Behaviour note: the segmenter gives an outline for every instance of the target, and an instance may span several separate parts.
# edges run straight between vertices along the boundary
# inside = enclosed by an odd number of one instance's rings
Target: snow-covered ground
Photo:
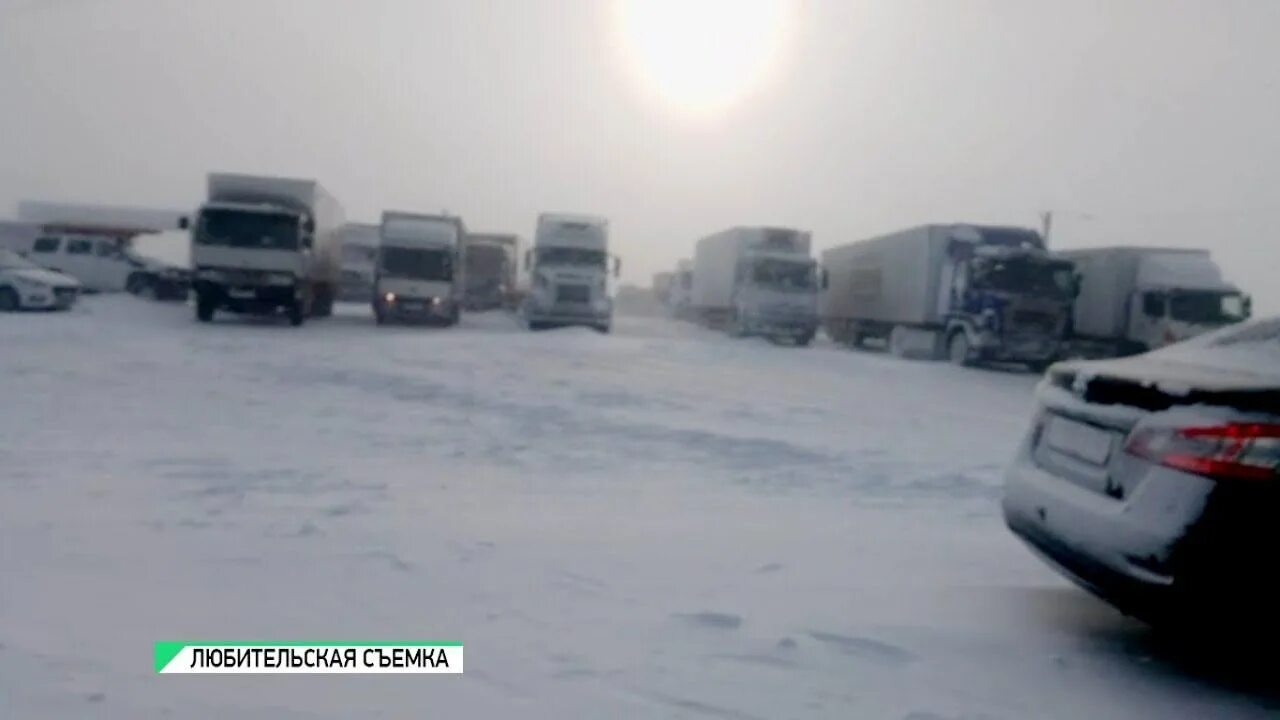
[[[1060,580],[1005,531],[997,507],[1002,467],[1024,429],[1035,379],[1025,374],[967,370],[833,348],[794,349],[726,338],[659,318],[621,319],[612,337],[576,330],[529,334],[502,315],[470,316],[456,329],[376,328],[362,307],[301,327],[231,319],[199,327],[186,307],[96,296],[71,313],[0,315],[0,718],[672,718],[1026,718],[1267,717],[1280,711],[1272,691],[1234,683],[1168,649],[1147,631]],[[468,671],[462,676],[159,676],[152,673],[151,643],[161,639],[372,639],[465,641]]]

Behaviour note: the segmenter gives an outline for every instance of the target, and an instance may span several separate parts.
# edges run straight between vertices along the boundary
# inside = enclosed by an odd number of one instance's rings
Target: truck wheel
[[[794,337],[794,344],[799,347],[808,347],[814,340],[815,336],[815,332],[812,331],[806,332]]]
[[[16,292],[10,288],[0,288],[0,312],[12,312],[18,310],[20,306],[20,300]]]
[[[299,299],[293,301],[288,308],[288,318],[291,325],[295,327],[302,325],[306,318],[306,304],[303,300]]]
[[[962,330],[952,333],[947,345],[947,352],[949,361],[954,365],[963,366],[967,366],[971,364],[971,345],[966,332]]]
[[[195,312],[197,320],[205,323],[209,322],[213,319],[215,310],[215,305],[212,298],[206,293],[198,293],[197,295]]]
[[[334,293],[330,286],[326,285],[318,285],[315,290],[315,295],[312,304],[312,317],[330,317],[333,313],[334,297]]]

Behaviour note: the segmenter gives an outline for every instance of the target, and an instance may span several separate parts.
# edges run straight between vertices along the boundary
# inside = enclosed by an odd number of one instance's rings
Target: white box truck
[[[1070,332],[1070,354],[1085,357],[1110,357],[1140,353],[1186,339],[1223,326],[1248,319],[1251,313],[1251,299],[1236,286],[1226,281],[1207,250],[1142,247],[1105,247],[1066,251],[1060,254],[1074,263],[1081,288],[1075,303]]]
[[[418,320],[429,324],[452,326],[459,322],[465,280],[465,271],[461,256],[466,230],[461,218],[453,216],[389,211],[383,213],[376,270],[373,309],[378,325],[393,320]]]
[[[207,197],[191,224],[193,286],[196,296],[196,318],[208,323],[219,308],[237,313],[267,314],[284,309],[292,325],[301,325],[308,316],[330,315],[340,282],[343,211],[337,202],[317,181],[213,172],[208,177]]]
[[[621,259],[609,256],[609,222],[603,218],[568,213],[542,213],[538,219],[532,249],[526,253],[526,265],[529,269],[530,286],[522,305],[522,317],[530,330],[569,325],[588,326],[606,334],[612,327],[613,303],[609,274],[616,278],[620,274]]]
[[[511,234],[483,233],[470,233],[466,238],[464,249],[464,262],[466,277],[464,309],[480,311],[511,307],[516,292],[521,240],[519,236]]]
[[[1048,252],[1039,233],[1029,229],[959,224],[924,226],[827,249],[822,255],[829,282],[822,292],[821,311],[824,329],[833,340],[857,346],[872,338],[886,341],[891,352],[900,356],[946,357],[959,365],[980,362],[1014,362],[1040,369],[1056,360],[1061,349],[1075,289],[1072,263]]]
[[[370,303],[373,298],[373,289],[377,255],[379,243],[380,225],[371,223],[347,223],[342,229],[342,261],[338,299],[349,302]]]
[[[820,274],[811,253],[811,233],[787,228],[759,227],[736,227],[702,238],[697,242],[693,264],[691,305],[694,313],[705,323],[714,327],[725,327],[733,335],[761,335],[776,339],[788,339],[799,345],[808,345],[813,339],[818,326],[817,295]]]

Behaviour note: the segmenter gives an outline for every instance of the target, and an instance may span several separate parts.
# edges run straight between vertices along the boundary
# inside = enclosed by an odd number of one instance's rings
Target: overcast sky
[[[819,248],[923,222],[967,221],[1035,225],[1042,209],[1058,210],[1053,245],[1064,247],[1121,243],[1211,247],[1231,278],[1254,293],[1259,311],[1280,312],[1280,242],[1275,235],[1280,185],[1280,5],[1272,0],[933,0],[798,1],[793,24],[767,76],[750,93],[712,114],[689,115],[660,100],[636,70],[609,3],[583,0],[359,0],[0,0],[0,216],[22,198],[195,208],[210,168],[318,178],[334,191],[352,219],[375,220],[383,208],[456,211],[472,229],[530,233],[539,210],[585,211],[610,216],[626,279],[640,283],[689,253],[697,236],[734,224],[769,223],[811,229]]]

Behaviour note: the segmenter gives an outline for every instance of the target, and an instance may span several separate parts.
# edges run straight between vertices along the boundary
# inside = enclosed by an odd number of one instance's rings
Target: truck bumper
[[[819,324],[817,317],[787,318],[777,318],[761,316],[749,316],[744,319],[743,328],[747,334],[770,336],[782,336],[795,337],[815,334]]]
[[[297,285],[229,285],[198,279],[193,285],[197,295],[211,299],[217,307],[226,309],[236,313],[261,314],[272,312],[280,308],[289,307],[299,298],[300,290]]]
[[[549,307],[528,306],[525,311],[525,320],[531,324],[545,324],[587,326],[599,328],[607,328],[611,326],[612,316],[611,310],[596,310],[589,306],[554,305]]]
[[[380,298],[374,302],[374,314],[383,320],[390,320],[439,324],[450,324],[456,320],[458,309],[457,303],[451,300],[443,300],[437,302],[437,298],[421,298],[398,296],[394,301],[388,302]]]
[[[1037,338],[1003,338],[983,335],[975,348],[981,360],[995,362],[1030,363],[1041,363],[1050,362],[1057,358],[1061,349],[1061,343],[1055,339]]]

